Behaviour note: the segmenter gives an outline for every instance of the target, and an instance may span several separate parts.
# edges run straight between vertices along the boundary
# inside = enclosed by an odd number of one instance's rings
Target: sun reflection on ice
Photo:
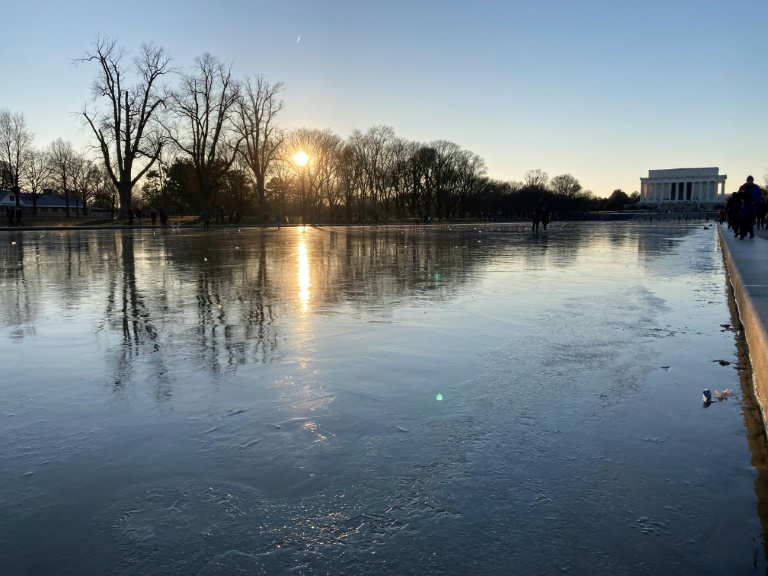
[[[315,442],[322,443],[327,443],[328,437],[320,432],[318,426],[315,422],[309,420],[304,422],[302,426],[303,429],[313,435]]]
[[[299,293],[298,293],[302,314],[305,314],[309,311],[311,294],[310,291],[311,284],[310,279],[310,273],[306,242],[302,235],[298,247],[298,263],[299,271],[298,283]]]

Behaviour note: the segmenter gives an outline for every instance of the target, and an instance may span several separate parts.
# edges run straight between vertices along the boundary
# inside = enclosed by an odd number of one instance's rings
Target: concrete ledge
[[[765,416],[768,405],[768,231],[759,231],[754,239],[747,238],[740,240],[733,235],[733,231],[722,225],[718,231],[730,282],[733,289],[740,318],[749,350],[750,361],[752,366],[754,391],[763,417],[763,424],[765,429]]]

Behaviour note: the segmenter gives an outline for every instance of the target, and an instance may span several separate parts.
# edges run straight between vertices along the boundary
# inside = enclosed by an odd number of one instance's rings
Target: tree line
[[[389,126],[375,126],[365,131],[356,129],[345,139],[329,129],[282,129],[276,121],[285,104],[280,97],[284,84],[271,82],[261,75],[234,77],[231,65],[207,53],[197,57],[187,73],[175,68],[166,50],[152,43],[143,44],[133,57],[112,38],[96,38],[92,48],[75,62],[96,68],[90,98],[78,113],[92,143],[82,151],[61,138],[38,150],[22,113],[0,110],[0,187],[27,195],[35,205],[43,190],[53,190],[65,197],[68,216],[71,201],[76,216],[94,206],[112,210],[116,216],[125,217],[130,206],[163,207],[171,213],[192,214],[224,208],[267,218],[280,214],[315,221],[365,220],[376,221],[433,218],[521,218],[544,205],[561,215],[592,210],[619,209],[640,199],[617,189],[609,198],[598,198],[569,173],[551,177],[540,169],[526,171],[522,181],[503,181],[490,178],[483,158],[445,139],[426,143],[403,139]]]

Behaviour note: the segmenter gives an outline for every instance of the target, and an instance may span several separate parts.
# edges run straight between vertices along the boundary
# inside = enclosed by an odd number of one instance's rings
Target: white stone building
[[[726,202],[725,182],[728,175],[719,174],[719,168],[714,167],[706,168],[686,168],[655,170],[650,170],[647,178],[641,178],[640,202],[644,204],[653,204],[660,205],[666,203],[676,204],[681,203],[688,203],[700,205],[712,205]]]

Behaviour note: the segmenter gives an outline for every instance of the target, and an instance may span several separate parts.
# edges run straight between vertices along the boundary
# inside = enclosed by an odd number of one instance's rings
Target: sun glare
[[[299,152],[295,154],[294,159],[295,163],[300,166],[304,166],[307,162],[308,160],[308,156],[305,152],[301,151],[299,151]]]

